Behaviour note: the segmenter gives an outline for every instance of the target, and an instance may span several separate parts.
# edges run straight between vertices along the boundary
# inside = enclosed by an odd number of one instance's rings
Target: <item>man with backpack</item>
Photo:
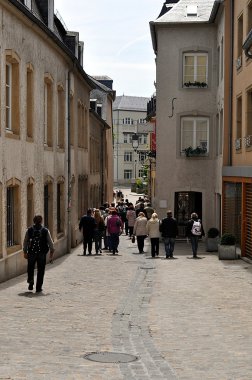
[[[49,230],[42,225],[42,215],[35,215],[33,220],[34,224],[27,229],[24,240],[23,245],[24,258],[28,260],[27,270],[28,276],[27,281],[29,285],[27,290],[33,290],[34,282],[34,272],[36,262],[37,264],[37,272],[36,289],[36,293],[42,292],[42,288],[45,270],[46,260],[46,255],[50,249],[50,260],[53,260],[54,246]]]
[[[198,217],[197,213],[193,212],[191,215],[191,219],[188,221],[186,229],[186,234],[187,238],[190,238],[192,248],[193,256],[194,259],[198,259],[197,253],[198,247],[198,241],[201,236],[205,236],[205,235],[202,223],[200,219],[198,219]]]

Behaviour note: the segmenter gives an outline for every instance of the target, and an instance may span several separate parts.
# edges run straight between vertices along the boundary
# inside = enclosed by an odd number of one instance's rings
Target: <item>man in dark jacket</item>
[[[176,236],[178,235],[178,230],[177,221],[172,216],[172,211],[168,209],[167,213],[167,217],[163,219],[160,225],[160,231],[162,235],[164,241],[166,256],[167,259],[172,258],[170,259],[174,259],[173,254],[175,243]]]
[[[186,237],[190,239],[192,248],[193,256],[194,259],[198,259],[197,253],[198,247],[198,241],[201,236],[205,236],[205,235],[202,223],[200,219],[198,219],[198,217],[197,213],[193,212],[191,215],[191,219],[188,221],[186,229]]]
[[[82,229],[83,237],[83,255],[86,255],[86,251],[88,247],[88,255],[92,255],[92,246],[93,242],[94,232],[96,225],[95,219],[92,215],[92,209],[87,209],[87,214],[81,217],[79,225],[79,230],[81,231]]]
[[[37,262],[37,269],[36,292],[38,293],[42,292],[42,288],[45,270],[46,262],[46,255],[50,249],[50,260],[53,260],[54,246],[49,230],[42,225],[42,215],[35,215],[33,219],[33,226],[29,227],[26,232],[23,244],[23,248],[24,256],[28,261],[27,270],[28,275],[27,282],[29,283],[28,290],[33,290],[34,280],[34,273],[35,265]]]

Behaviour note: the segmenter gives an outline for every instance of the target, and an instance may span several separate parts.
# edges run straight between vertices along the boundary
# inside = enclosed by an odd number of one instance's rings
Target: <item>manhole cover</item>
[[[138,357],[134,355],[122,353],[106,352],[98,352],[94,353],[91,353],[84,355],[84,358],[88,360],[97,362],[106,363],[127,363],[132,362],[138,360]]]

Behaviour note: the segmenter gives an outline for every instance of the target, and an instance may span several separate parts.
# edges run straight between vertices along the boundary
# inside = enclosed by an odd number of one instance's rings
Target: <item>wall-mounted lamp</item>
[[[132,146],[135,152],[136,152],[139,146],[139,137],[135,132],[132,136]]]

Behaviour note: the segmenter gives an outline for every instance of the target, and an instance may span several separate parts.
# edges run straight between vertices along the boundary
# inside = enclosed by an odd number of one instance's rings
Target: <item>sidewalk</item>
[[[0,362],[0,379],[25,380],[171,380],[179,379],[186,380],[250,380],[252,376],[252,363],[251,359],[252,345],[252,266],[242,260],[232,261],[219,261],[217,255],[206,253],[202,245],[199,255],[204,258],[200,260],[187,259],[191,256],[190,246],[183,242],[177,242],[175,248],[176,260],[165,260],[163,255],[164,251],[161,244],[161,258],[151,259],[148,242],[145,247],[146,255],[138,255],[136,246],[126,236],[121,236],[120,251],[115,257],[106,252],[101,256],[81,256],[82,246],[77,247],[71,254],[59,259],[53,264],[47,266],[43,294],[27,292],[26,275],[0,285],[1,318],[0,337],[2,351]],[[104,363],[87,360],[83,355],[100,352],[123,353],[137,356],[137,360],[129,363]]]

